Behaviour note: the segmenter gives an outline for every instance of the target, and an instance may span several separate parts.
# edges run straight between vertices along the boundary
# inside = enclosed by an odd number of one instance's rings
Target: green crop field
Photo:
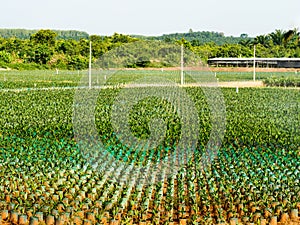
[[[236,81],[253,80],[253,72],[226,72],[220,71],[222,72],[216,72],[217,78],[219,78],[220,81]],[[264,80],[271,77],[276,78],[300,78],[300,72],[256,72],[256,79],[259,80]]]
[[[55,70],[49,70],[17,71],[11,70],[13,71],[0,71],[0,89],[13,88],[39,88],[62,87],[76,87],[79,83],[82,77],[88,74],[88,71],[83,70],[79,71],[68,71],[64,70],[56,72]],[[156,78],[159,77],[176,83],[180,83],[180,71],[156,70],[133,70],[109,71],[93,70],[92,73],[93,85],[99,85],[104,83],[107,85],[116,85],[130,82],[140,78],[151,76]],[[207,71],[207,72],[198,73],[207,76],[207,74],[210,78],[205,80],[210,80],[223,82],[234,81],[249,81],[253,80],[253,72],[211,72]],[[256,79],[262,81],[266,81],[269,79],[293,79],[299,81],[300,77],[300,73],[290,72],[256,72]],[[190,72],[185,72],[185,83],[192,83],[195,81],[190,77]],[[107,80],[104,80],[104,75],[107,74]]]
[[[0,89],[13,88],[36,88],[59,87],[67,87],[71,86],[72,87],[77,85],[83,75],[88,73],[85,71],[59,71],[57,75],[55,70],[48,70],[40,71],[42,70],[24,71],[17,71],[11,70],[13,71],[0,71]]]
[[[74,126],[74,108],[78,92],[77,88],[62,88],[80,86],[80,79],[88,71],[59,71],[59,75],[54,71],[0,71],[0,211],[2,224],[193,224],[275,224],[279,222],[298,221],[300,206],[300,89],[268,88],[240,88],[237,94],[235,88],[224,88],[220,89],[226,108],[222,112],[225,119],[223,127],[214,125],[212,121],[214,116],[205,93],[216,93],[216,88],[185,87],[181,88],[195,106],[198,124],[183,120],[169,100],[151,96],[139,101],[135,104],[126,118],[120,116],[119,120],[128,120],[132,134],[139,140],[144,140],[151,136],[153,118],[158,118],[164,121],[165,125],[164,137],[157,146],[148,148],[144,145],[132,147],[124,144],[115,131],[112,116],[112,110],[126,111],[126,105],[113,108],[123,89],[117,86],[143,76],[153,76],[162,77],[176,83],[180,82],[179,72],[159,71],[126,71],[108,75],[105,79],[95,72],[93,76],[93,85],[101,85],[104,79],[112,88],[98,90],[93,120],[101,143],[100,158],[88,154],[95,140],[86,133],[79,137]],[[184,158],[174,172],[169,173],[173,168],[159,168],[164,161],[173,162],[177,144],[183,136],[185,123],[198,130],[195,147],[190,149],[181,149]],[[208,144],[212,131],[217,131],[224,136],[216,149]],[[134,89],[137,98],[149,89],[138,87]],[[84,130],[86,121],[80,115],[77,119]],[[165,93],[167,89],[157,86],[156,93]],[[193,118],[193,110],[187,110],[186,118]],[[194,82],[193,78],[187,74],[186,82]],[[231,79],[229,74],[222,74],[225,80]],[[93,90],[86,90],[87,94],[94,94]],[[79,140],[88,140],[83,145]],[[90,162],[99,162],[97,166]],[[51,87],[63,87],[57,89]]]

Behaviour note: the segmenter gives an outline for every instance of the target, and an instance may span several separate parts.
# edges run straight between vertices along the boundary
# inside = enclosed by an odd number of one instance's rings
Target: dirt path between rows
[[[219,81],[218,86],[223,87],[263,87],[265,86],[263,82],[261,81],[233,81],[231,82],[220,82]]]

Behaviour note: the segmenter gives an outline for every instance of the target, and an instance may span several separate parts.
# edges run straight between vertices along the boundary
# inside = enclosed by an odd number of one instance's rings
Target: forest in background
[[[254,39],[250,37],[249,38],[247,34],[241,34],[240,37],[229,36],[225,36],[224,33],[220,32],[204,31],[199,31],[195,32],[191,29],[186,33],[180,33],[164,34],[160,36],[151,36],[133,35],[131,36],[144,40],[157,40],[167,42],[175,42],[173,41],[184,39],[189,42],[193,45],[199,45],[211,42],[217,44],[217,45],[230,44],[237,44],[241,41],[245,39],[251,40]]]
[[[93,48],[92,57],[94,62],[109,51],[124,44],[138,41],[145,42],[145,46],[150,41],[159,41],[167,46],[174,44],[183,45],[198,56],[205,62],[210,58],[219,57],[253,57],[253,46],[256,45],[256,57],[300,57],[300,32],[296,29],[285,31],[279,29],[269,34],[261,35],[254,37],[250,37],[246,34],[242,34],[238,37],[226,36],[222,33],[205,31],[199,32],[194,32],[190,30],[186,33],[165,34],[161,36],[151,37],[135,35],[126,35],[116,33],[110,36],[90,35],[85,32],[79,31],[36,30],[14,29],[0,29],[0,68],[23,69],[51,69],[55,68],[62,69],[79,70],[88,68],[89,54],[89,41],[92,41]],[[134,58],[136,54],[132,54],[132,61],[136,61],[136,64],[130,64],[130,67],[156,67],[169,66],[158,62],[150,54],[143,56],[143,63],[139,63],[140,58]]]
[[[11,38],[26,39],[30,39],[31,36],[39,31],[39,30],[18,29],[0,29],[0,37],[5,38]],[[53,30],[57,35],[56,39],[57,38],[58,40],[65,39],[63,40],[68,39],[79,40],[83,38],[83,39],[87,39],[89,38],[89,34],[88,33],[83,31],[69,30]]]

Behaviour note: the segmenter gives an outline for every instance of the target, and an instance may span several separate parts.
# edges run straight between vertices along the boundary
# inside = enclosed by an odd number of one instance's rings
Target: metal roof
[[[255,60],[268,61],[300,61],[300,58],[260,58],[256,57],[255,56]],[[249,61],[254,60],[254,58],[211,58],[207,60],[214,61]]]

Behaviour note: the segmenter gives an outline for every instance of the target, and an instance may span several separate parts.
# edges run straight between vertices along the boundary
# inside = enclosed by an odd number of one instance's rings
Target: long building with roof
[[[257,67],[284,68],[300,68],[300,58],[255,58],[255,64]],[[227,66],[228,67],[252,67],[254,63],[254,58],[210,58],[212,59],[208,59],[208,65],[212,66],[221,67]]]

